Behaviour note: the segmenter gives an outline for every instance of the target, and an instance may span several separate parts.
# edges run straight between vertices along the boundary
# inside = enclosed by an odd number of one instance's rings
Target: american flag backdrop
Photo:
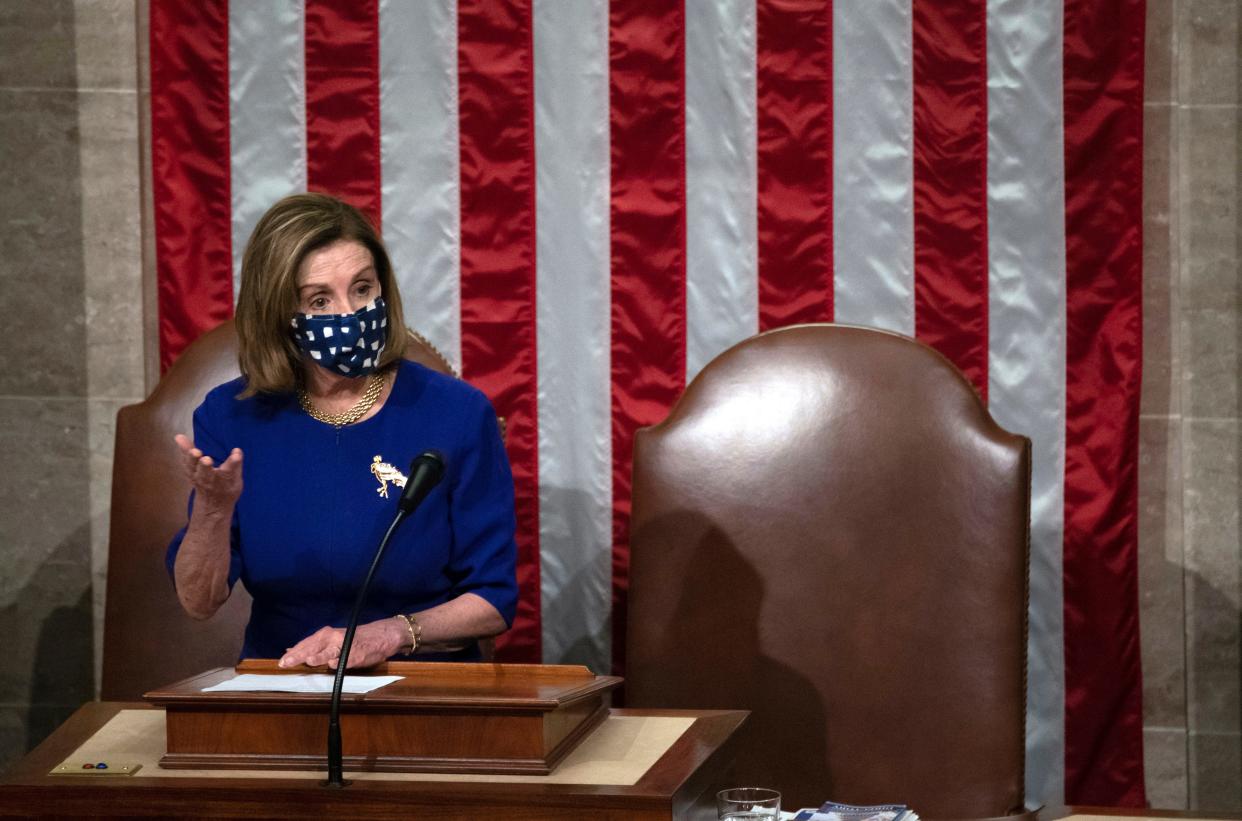
[[[166,367],[193,338],[231,315],[242,249],[261,212],[283,194],[308,189],[334,193],[365,209],[381,227],[401,283],[406,315],[506,417],[519,517],[520,615],[498,651],[507,660],[585,663],[598,672],[624,668],[631,442],[635,428],[660,421],[689,381],[716,353],[761,330],[799,322],[834,321],[893,329],[920,338],[947,354],[975,385],[1001,424],[1034,440],[1027,783],[1031,803],[1143,804],[1136,566],[1137,415],[1141,350],[1141,147],[1144,0],[209,0],[150,0],[151,128],[161,359]]]

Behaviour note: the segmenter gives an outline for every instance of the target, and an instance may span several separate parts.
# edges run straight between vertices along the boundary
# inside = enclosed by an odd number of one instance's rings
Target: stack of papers
[[[274,675],[242,674],[215,685],[203,688],[202,692],[226,692],[230,691],[261,692],[327,693],[332,692],[335,676],[331,674]],[[401,676],[373,676],[345,675],[341,692],[354,694],[367,693],[401,679]]]
[[[828,801],[819,808],[807,808],[799,810],[793,817],[793,821],[919,821],[919,816],[906,805],[883,805],[861,806],[844,804]]]

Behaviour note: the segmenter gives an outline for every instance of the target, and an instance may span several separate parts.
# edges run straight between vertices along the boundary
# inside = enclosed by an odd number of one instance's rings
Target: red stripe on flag
[[[832,0],[771,0],[757,5],[757,116],[759,311],[760,331],[795,323],[833,320],[832,173],[833,154]]]
[[[518,527],[518,612],[513,626],[496,645],[499,660],[534,662],[542,661],[539,548],[536,327],[535,180],[533,41],[530,0],[461,0],[458,5],[458,23],[461,210],[461,336],[463,377],[484,391],[507,424],[506,444],[514,476]]]
[[[1064,13],[1064,93],[1066,198],[1067,316],[1064,589],[1066,724],[1065,798],[1067,803],[1141,807],[1145,805],[1137,580],[1137,481],[1139,392],[1141,372],[1141,182],[1144,28],[1144,0],[1067,0]]]
[[[986,6],[984,0],[945,3],[940,0],[916,0],[913,5],[913,185],[916,336],[949,358],[966,375],[986,402],[988,376],[987,121]]]
[[[610,7],[611,244],[611,341],[613,500],[613,658],[616,671],[624,669],[625,621],[629,560],[628,542],[633,434],[638,427],[660,422],[685,386],[686,333],[685,76],[684,4],[676,0],[614,0]]]
[[[305,64],[307,139],[307,188],[337,196],[364,211],[378,227],[381,222],[381,183],[378,0],[305,0]]]
[[[227,0],[205,0],[193,3],[156,0],[150,6],[152,184],[154,213],[161,371],[166,370],[189,343],[233,314],[232,280],[228,40]]]

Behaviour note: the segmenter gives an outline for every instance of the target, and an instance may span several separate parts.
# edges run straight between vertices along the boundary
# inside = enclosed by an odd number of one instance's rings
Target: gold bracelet
[[[407,656],[411,656],[416,653],[421,644],[421,626],[414,615],[408,614],[397,614],[396,618],[400,618],[404,621],[410,636],[410,649],[404,653]]]

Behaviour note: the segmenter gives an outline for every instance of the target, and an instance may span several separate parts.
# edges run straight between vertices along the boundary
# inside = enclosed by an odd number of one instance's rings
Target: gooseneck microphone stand
[[[340,705],[343,685],[349,654],[367,592],[387,546],[396,529],[418,506],[444,475],[444,461],[438,452],[430,450],[422,453],[413,460],[406,486],[398,503],[398,511],[382,539],[358,593],[347,625],[338,659],[331,699],[328,734],[328,749],[327,753],[328,775],[323,787],[342,788],[348,784],[343,778],[342,746],[340,724]]]

